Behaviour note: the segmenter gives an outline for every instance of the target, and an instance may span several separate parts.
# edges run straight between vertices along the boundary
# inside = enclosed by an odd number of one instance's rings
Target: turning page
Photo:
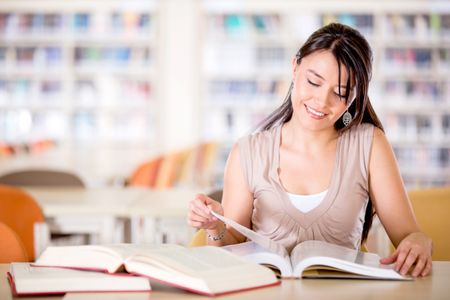
[[[248,228],[230,219],[218,214],[213,211],[210,211],[213,215],[226,224],[232,227],[240,233],[246,237],[259,245],[265,249],[269,251],[277,254],[284,258],[289,259],[289,255],[286,249],[280,244],[268,238],[263,236]]]

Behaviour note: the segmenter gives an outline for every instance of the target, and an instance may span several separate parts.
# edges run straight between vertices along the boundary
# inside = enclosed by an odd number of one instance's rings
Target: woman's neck
[[[292,123],[292,120],[287,122],[283,125],[282,132],[282,145],[289,148],[298,150],[302,152],[309,152],[313,151],[317,153],[318,150],[322,150],[334,144],[338,136],[338,132],[333,128],[329,130],[314,131],[305,129]]]

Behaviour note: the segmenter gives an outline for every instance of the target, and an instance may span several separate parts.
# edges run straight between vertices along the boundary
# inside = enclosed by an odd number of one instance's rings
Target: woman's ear
[[[295,74],[297,70],[299,65],[297,63],[297,58],[298,57],[294,56],[291,62],[292,66],[292,75],[294,79],[295,75]]]

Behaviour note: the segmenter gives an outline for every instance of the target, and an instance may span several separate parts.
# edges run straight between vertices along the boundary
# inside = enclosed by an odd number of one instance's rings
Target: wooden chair
[[[36,249],[35,248],[35,236],[34,232],[36,223],[45,223],[45,219],[40,207],[34,199],[28,194],[19,188],[0,185],[0,222],[2,222],[12,229],[18,236],[22,242],[27,253],[27,257],[30,261],[34,261]]]
[[[28,260],[27,253],[23,244],[21,240],[17,234],[8,226],[0,221],[0,243],[1,247],[0,254],[0,263],[23,262],[27,262]]]
[[[194,235],[190,242],[189,246],[192,247],[203,246],[207,244],[207,240],[206,231],[203,229],[199,229]],[[209,197],[221,203],[223,191],[222,189],[218,189],[208,194],[208,198]]]
[[[85,185],[81,179],[75,174],[68,172],[60,170],[42,169],[28,169],[24,170],[18,170],[7,173],[0,176],[0,184],[10,185],[15,186],[53,186],[80,187],[84,187]]]
[[[421,229],[431,237],[433,241],[433,260],[450,260],[450,219],[449,215],[450,209],[450,186],[448,187],[435,188],[427,189],[413,190],[408,193],[418,222]]]

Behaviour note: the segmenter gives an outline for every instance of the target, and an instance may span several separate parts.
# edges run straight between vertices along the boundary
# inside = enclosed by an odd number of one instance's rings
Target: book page
[[[365,253],[354,249],[350,249],[345,247],[333,244],[328,243],[323,241],[313,240],[309,240],[301,243],[294,248],[291,253],[291,261],[293,266],[297,265],[300,261],[309,257],[318,257],[316,256],[330,257],[349,262],[368,266],[379,267],[380,263],[379,262],[380,258],[377,254],[371,253]]]
[[[126,265],[139,261],[147,264],[157,266],[158,268],[185,274],[191,276],[197,275],[198,273],[211,271],[217,269],[224,269],[240,265],[242,264],[242,260],[230,255],[218,247],[210,246],[187,248],[180,246],[173,248],[168,248],[154,249],[140,254],[134,255],[126,261]]]
[[[159,250],[179,249],[184,247],[174,244],[165,244],[155,245],[151,244],[145,245],[140,245],[134,244],[125,243],[121,244],[111,244],[98,247],[108,249],[105,251],[110,251],[115,253],[121,257],[122,261],[124,261],[131,256],[140,254],[144,254],[150,251]],[[98,246],[85,246],[87,247],[91,247],[93,248]]]
[[[274,241],[266,237],[261,235],[250,229],[230,219],[218,214],[213,211],[210,211],[213,215],[226,224],[232,227],[240,233],[246,237],[259,245],[265,249],[269,251],[277,254],[284,258],[290,257],[287,251],[281,244]]]
[[[275,253],[268,251],[256,243],[252,241],[224,246],[221,248],[246,259],[250,261],[258,263],[270,268],[280,277],[292,277],[292,270],[291,263],[289,258],[285,258]]]
[[[275,284],[278,282],[272,271],[257,264],[251,263],[219,247],[211,246],[162,250],[154,250],[145,254],[135,255],[128,259],[125,264],[126,268],[130,273],[144,276],[196,292],[211,295],[228,291],[239,290],[247,288]]]
[[[156,249],[179,247],[182,246],[172,245],[144,245],[122,244],[112,244],[110,245],[90,245],[70,246],[48,247],[41,255],[34,264],[37,266],[48,266],[63,267],[87,269],[107,271],[109,273],[113,273],[119,270],[126,258],[136,254],[143,253]]]
[[[293,264],[294,275],[301,276],[304,270],[312,267],[321,269],[324,266],[334,269],[360,275],[360,277],[369,278],[389,279],[398,280],[409,280],[409,278],[403,276],[394,271],[392,265],[382,265],[379,261],[380,257],[376,254],[372,253],[367,253],[337,245],[328,243],[323,241],[312,240],[306,241],[296,246],[291,253],[291,260]],[[348,276],[339,276],[343,278]]]
[[[10,266],[10,272],[14,281],[16,289],[19,294],[50,293],[62,293],[70,291],[145,291],[151,290],[150,284],[148,279],[143,277],[129,276],[118,276],[97,272],[92,272],[68,269],[64,268],[40,267],[33,267],[26,263],[12,263]]]

